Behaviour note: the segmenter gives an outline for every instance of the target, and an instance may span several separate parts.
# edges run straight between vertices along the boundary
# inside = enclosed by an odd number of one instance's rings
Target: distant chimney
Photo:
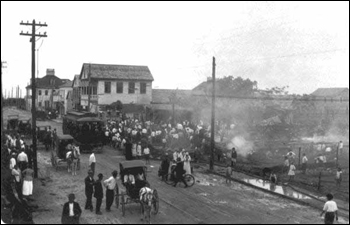
[[[46,75],[50,75],[54,76],[55,74],[55,70],[53,69],[48,69],[47,68]]]

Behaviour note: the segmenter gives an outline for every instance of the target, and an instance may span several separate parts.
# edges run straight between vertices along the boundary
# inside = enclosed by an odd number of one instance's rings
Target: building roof
[[[73,82],[69,80],[63,80],[63,84],[62,84],[58,87],[61,88],[72,87]]]
[[[176,92],[177,97],[179,98],[183,98],[190,97],[192,92],[191,90],[172,89],[153,89],[152,92],[152,103],[159,104],[161,103],[166,104],[170,104],[170,96]]]
[[[90,64],[91,66],[91,78],[100,79],[110,79],[131,80],[135,80],[152,81],[154,80],[152,75],[148,67],[146,66],[124,65],[97,64],[94,64],[84,63],[80,74],[80,79],[85,71],[87,75],[90,71]]]
[[[347,88],[320,88],[318,89],[312,93],[310,94],[314,96],[327,97],[339,97],[347,94],[348,97],[349,95],[349,89]]]
[[[54,75],[47,75],[41,78],[36,78],[36,88],[45,89],[58,89],[60,85],[62,85],[65,80],[68,80],[66,79],[61,79],[57,77]],[[26,87],[27,88],[31,88],[31,84]]]

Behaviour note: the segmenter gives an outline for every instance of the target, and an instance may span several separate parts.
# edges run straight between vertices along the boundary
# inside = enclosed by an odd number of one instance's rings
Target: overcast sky
[[[83,63],[119,64],[130,65],[148,65],[155,80],[153,84],[153,88],[170,88],[191,89],[211,75],[212,57],[216,56],[217,66],[217,77],[232,75],[258,81],[259,88],[270,88],[276,86],[290,86],[289,91],[296,94],[309,93],[320,87],[349,87],[349,2],[129,2],[1,2],[1,60],[7,62],[7,68],[3,69],[3,88],[8,91],[19,84],[22,89],[29,83],[31,72],[31,45],[28,37],[18,35],[22,30],[31,32],[30,26],[20,26],[21,20],[26,21],[46,22],[49,26],[40,28],[37,32],[47,32],[48,37],[39,40],[35,43],[39,49],[39,77],[44,77],[47,68],[54,68],[58,77],[72,79],[75,74],[79,74]]]

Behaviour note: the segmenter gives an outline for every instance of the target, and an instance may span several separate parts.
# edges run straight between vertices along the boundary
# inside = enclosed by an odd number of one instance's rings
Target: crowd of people
[[[31,213],[27,202],[32,200],[33,190],[33,181],[34,177],[32,153],[32,146],[27,146],[22,137],[17,134],[3,134],[2,139],[1,169],[2,174],[1,178],[2,190],[2,199],[9,204],[7,204],[11,212],[10,215],[10,222],[17,221],[25,221],[31,224],[32,220]]]

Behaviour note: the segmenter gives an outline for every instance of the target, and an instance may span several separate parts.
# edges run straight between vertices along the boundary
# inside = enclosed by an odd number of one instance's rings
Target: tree
[[[226,76],[228,77],[220,78],[216,79],[216,93],[217,95],[232,96],[252,96],[257,89],[257,83],[256,81],[252,81],[249,79],[244,79],[240,77],[235,78],[232,76]],[[211,91],[211,86],[210,88],[210,93]]]

